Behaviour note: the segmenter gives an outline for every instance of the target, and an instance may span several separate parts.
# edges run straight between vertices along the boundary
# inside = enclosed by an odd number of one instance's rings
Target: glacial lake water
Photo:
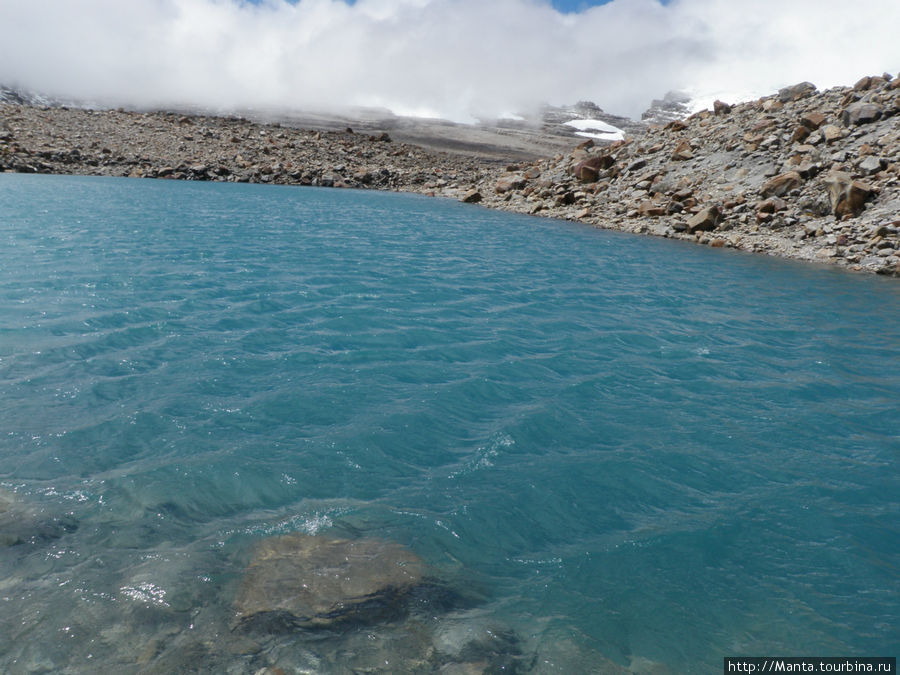
[[[0,672],[247,672],[278,666],[285,672],[475,672],[473,662],[503,672],[721,672],[723,657],[743,655],[897,655],[900,644],[900,285],[896,280],[497,212],[422,196],[322,189],[71,177],[0,175],[0,489],[20,515],[0,522],[18,534],[0,546]],[[427,563],[450,597],[379,623],[245,638],[234,631],[232,600],[256,542],[293,532],[348,539],[382,539],[406,546]]]

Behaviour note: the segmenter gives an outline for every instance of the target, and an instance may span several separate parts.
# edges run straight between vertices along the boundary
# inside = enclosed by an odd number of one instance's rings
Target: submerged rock
[[[498,623],[490,617],[476,612],[470,612],[451,615],[443,619],[435,630],[433,646],[439,661],[445,662],[444,667],[468,668],[480,665],[482,669],[477,672],[518,672],[525,661],[518,636],[508,627]]]
[[[399,544],[375,539],[348,540],[295,534],[263,540],[258,546],[244,576],[234,603],[239,626],[273,632],[304,628],[320,628],[348,622],[368,623],[391,618],[404,612],[403,602],[413,589],[423,581],[424,564],[420,558]]]
[[[65,534],[77,530],[77,522],[71,516],[56,516],[48,515],[30,505],[19,500],[12,494],[0,490],[0,548],[26,544],[35,544],[60,538]]]

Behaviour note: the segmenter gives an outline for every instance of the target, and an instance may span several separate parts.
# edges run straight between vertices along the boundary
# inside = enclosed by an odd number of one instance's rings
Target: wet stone
[[[58,539],[64,535],[77,529],[79,523],[69,515],[49,515],[31,505],[18,500],[13,494],[0,490],[0,548],[28,544],[39,544]]]
[[[424,564],[420,558],[399,544],[375,539],[349,540],[294,534],[264,540],[257,547],[240,586],[234,603],[239,627],[268,632],[284,632],[301,628],[323,628],[345,623],[372,623],[393,619],[405,612],[405,601],[423,580]]]

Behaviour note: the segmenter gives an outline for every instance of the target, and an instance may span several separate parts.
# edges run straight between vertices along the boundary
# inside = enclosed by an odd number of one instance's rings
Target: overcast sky
[[[567,0],[471,0],[303,0],[291,3],[279,0],[0,0],[0,83],[109,104],[155,106],[190,103],[222,108],[278,105],[312,110],[366,105],[460,120],[529,111],[544,102],[559,103],[592,100],[609,112],[638,117],[652,99],[670,90],[690,88],[730,98],[774,92],[778,87],[808,79],[821,88],[852,83],[862,75],[900,70],[900,0],[670,0],[615,0],[601,4]]]

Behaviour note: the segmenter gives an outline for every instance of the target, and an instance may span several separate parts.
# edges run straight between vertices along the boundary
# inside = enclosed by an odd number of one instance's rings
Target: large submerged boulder
[[[297,534],[265,539],[257,547],[240,586],[235,601],[238,626],[272,632],[305,628],[323,628],[345,623],[369,623],[392,618],[402,613],[407,596],[422,582],[425,568],[422,560],[400,544],[376,539],[349,540]]]

